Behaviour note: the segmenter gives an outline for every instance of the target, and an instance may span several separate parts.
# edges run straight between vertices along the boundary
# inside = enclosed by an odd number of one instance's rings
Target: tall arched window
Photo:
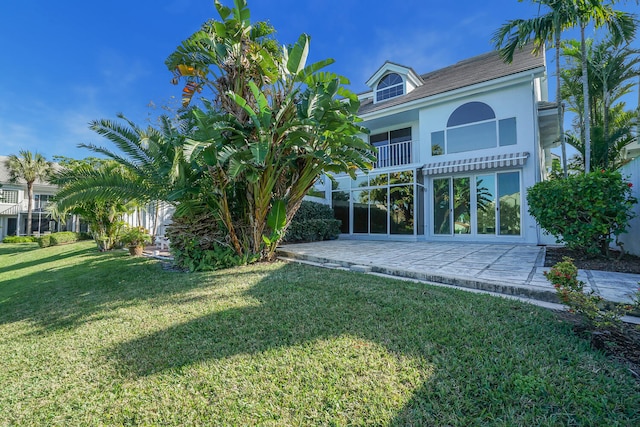
[[[497,120],[495,113],[491,107],[484,103],[475,101],[461,105],[454,110],[449,117],[445,131],[432,132],[431,137],[432,155],[438,155],[463,152],[486,149],[516,144],[516,121],[515,117]]]
[[[378,84],[376,92],[376,101],[380,101],[388,99],[399,96],[404,94],[404,82],[401,76],[396,73],[390,73],[385,76]]]

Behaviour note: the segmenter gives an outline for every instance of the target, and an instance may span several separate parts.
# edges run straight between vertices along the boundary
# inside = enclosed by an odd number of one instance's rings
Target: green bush
[[[172,238],[171,252],[174,257],[174,263],[181,268],[187,269],[191,272],[198,271],[210,271],[224,269],[247,264],[256,261],[257,257],[250,259],[237,255],[235,251],[230,247],[208,242],[205,244],[192,237],[185,236],[182,238]]]
[[[32,236],[7,236],[3,239],[3,243],[32,243],[37,241],[37,238],[36,238]]]
[[[79,241],[84,239],[83,233],[78,233],[74,232],[64,231],[41,236],[36,240],[41,248]]]
[[[72,232],[68,231],[53,233],[50,235],[51,239],[51,245],[53,246],[61,244],[75,242],[80,240],[79,233]]]
[[[602,170],[595,172],[570,176],[565,179],[557,179],[540,182],[528,189],[527,198],[530,213],[545,230],[555,237],[558,243],[564,242],[568,247],[594,254],[608,255],[609,245],[619,235],[626,232],[629,220],[635,217],[632,208],[637,201],[631,194],[631,183],[626,182],[618,172]]]
[[[288,242],[306,242],[336,239],[340,232],[341,221],[334,218],[333,210],[329,206],[314,202],[307,201],[303,201],[299,209],[296,213],[289,226],[283,241]]]
[[[43,248],[51,246],[51,235],[43,235],[38,238],[37,241],[40,247]]]

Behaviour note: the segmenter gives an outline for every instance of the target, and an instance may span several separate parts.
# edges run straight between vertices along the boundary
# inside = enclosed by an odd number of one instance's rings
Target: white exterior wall
[[[630,221],[628,231],[627,233],[621,235],[619,239],[624,245],[624,250],[629,253],[640,256],[640,203],[633,206],[633,210],[636,216],[635,218]],[[633,184],[632,191],[633,196],[640,201],[640,156],[621,168],[620,171],[623,177]]]
[[[2,190],[17,190],[17,203],[7,203],[0,200],[0,242],[8,233],[8,218],[16,218],[18,221],[18,233],[21,234],[22,226],[27,217],[27,204],[28,206],[26,184],[22,184],[2,183]],[[34,184],[33,194],[36,195],[55,195],[57,188],[50,185]],[[15,214],[16,208],[20,211],[19,215]],[[35,219],[39,213],[33,212]],[[35,208],[35,199],[34,201],[34,210]]]
[[[508,86],[447,100],[435,105],[422,108],[419,113],[420,155],[420,164],[466,159],[479,156],[487,156],[520,152],[529,152],[529,157],[524,166],[501,170],[489,170],[493,171],[521,171],[521,180],[522,200],[521,213],[522,223],[521,236],[478,236],[476,240],[508,241],[538,244],[538,233],[536,221],[529,215],[526,200],[526,189],[539,181],[540,172],[539,165],[540,151],[539,147],[536,116],[537,114],[535,101],[538,97],[530,81]],[[517,144],[508,146],[435,156],[431,156],[431,133],[445,130],[448,119],[455,109],[466,103],[475,101],[485,103],[493,109],[498,120],[516,116]],[[425,176],[426,197],[425,222],[427,230],[425,237],[431,240],[471,240],[472,236],[439,236],[431,235],[430,225],[432,208],[431,179],[451,175]],[[462,176],[477,173],[477,171],[456,174]]]
[[[144,208],[138,209],[131,214],[125,215],[124,220],[129,226],[134,227],[142,226],[144,228],[151,234],[155,236],[164,236],[166,226],[170,224],[172,220],[172,216],[175,210],[173,206],[164,202],[153,202]]]

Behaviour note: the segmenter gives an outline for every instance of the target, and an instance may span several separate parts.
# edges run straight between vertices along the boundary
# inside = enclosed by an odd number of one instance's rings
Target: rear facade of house
[[[341,238],[405,240],[539,243],[545,239],[535,221],[527,212],[526,189],[542,179],[551,163],[551,148],[557,144],[558,137],[556,105],[548,102],[545,55],[533,56],[530,48],[517,51],[512,64],[505,64],[496,52],[481,55],[421,76],[410,67],[387,62],[366,82],[371,91],[359,95],[361,103],[359,114],[370,133],[362,136],[378,149],[377,161],[371,171],[359,174],[355,180],[343,175],[324,180],[325,201],[333,206],[336,218],[342,221]]]

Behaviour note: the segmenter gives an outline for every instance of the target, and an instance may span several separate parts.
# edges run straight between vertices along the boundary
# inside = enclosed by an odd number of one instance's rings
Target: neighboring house
[[[342,221],[342,238],[361,238],[399,240],[510,242],[537,243],[543,238],[535,220],[527,213],[526,189],[545,177],[552,160],[551,149],[558,141],[556,104],[548,102],[545,56],[533,56],[527,48],[516,53],[511,64],[504,64],[496,51],[478,56],[421,76],[409,67],[389,62],[382,65],[367,82],[371,90],[360,95],[361,104],[359,115],[371,133],[364,137],[379,150],[373,170],[352,180],[347,175],[335,176],[335,183],[325,179],[326,200],[334,209],[336,218]]]
[[[0,241],[7,235],[27,235],[27,213],[28,203],[26,182],[13,183],[9,183],[9,174],[5,166],[6,156],[0,156]],[[37,180],[34,184],[34,197],[31,229],[33,235],[46,234],[59,231],[88,231],[87,225],[76,216],[69,217],[65,223],[54,220],[48,212],[46,208],[58,190],[58,186]],[[156,235],[164,235],[165,226],[171,222],[171,218],[174,208],[168,204],[161,202],[154,202],[142,209],[136,209],[131,215],[125,215],[124,221],[131,226],[136,226],[140,225]]]
[[[635,216],[629,223],[628,232],[619,236],[619,240],[624,246],[624,251],[640,257],[640,203],[634,205],[632,209]],[[637,157],[619,169],[622,176],[632,184],[632,196],[640,201],[640,157]],[[613,249],[617,247],[612,244]]]
[[[7,235],[27,235],[27,207],[28,203],[26,182],[22,181],[15,183],[9,183],[9,174],[5,166],[8,156],[0,156],[0,241]],[[60,224],[51,218],[50,214],[46,211],[46,207],[57,191],[57,186],[37,180],[34,184],[34,198],[32,206],[33,211],[31,229],[34,234],[54,232],[60,230]]]
[[[640,140],[636,138],[636,140],[632,143],[628,145],[624,148],[624,158],[628,159],[632,159],[640,157]]]

